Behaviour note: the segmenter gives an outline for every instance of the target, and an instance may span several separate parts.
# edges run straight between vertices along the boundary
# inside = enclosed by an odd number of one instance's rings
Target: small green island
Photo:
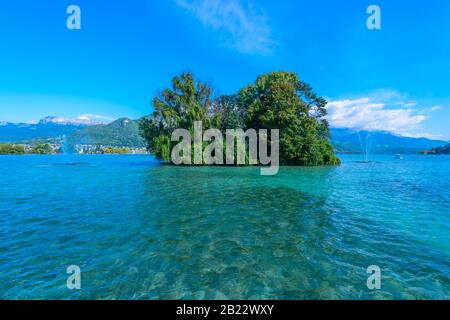
[[[213,89],[209,84],[196,80],[192,73],[184,73],[173,78],[171,87],[164,90],[155,96],[153,100],[154,113],[140,121],[140,133],[146,144],[147,149],[159,159],[167,163],[171,163],[171,151],[178,142],[171,141],[171,136],[174,130],[182,128],[193,132],[195,122],[201,121],[203,125],[203,130],[214,128],[219,130],[224,134],[227,129],[257,130],[264,129],[268,130],[279,129],[279,147],[280,165],[303,166],[317,166],[340,165],[340,160],[336,156],[330,141],[330,134],[329,125],[325,117],[327,113],[326,109],[327,101],[314,93],[310,85],[300,80],[294,72],[272,72],[258,77],[254,83],[250,84],[234,94],[230,95],[214,96]]]
[[[450,144],[448,144],[446,145],[441,147],[433,148],[430,150],[426,151],[422,151],[421,153],[427,155],[450,155]]]
[[[13,155],[36,154],[52,154],[59,153],[58,148],[46,143],[44,144],[36,144],[30,145],[26,144],[22,144],[2,143],[0,146],[0,155]]]
[[[43,155],[60,154],[65,152],[59,144],[47,143],[5,143],[0,143],[0,155]],[[125,147],[103,146],[94,146],[89,150],[89,154],[133,154],[133,150],[129,148]]]

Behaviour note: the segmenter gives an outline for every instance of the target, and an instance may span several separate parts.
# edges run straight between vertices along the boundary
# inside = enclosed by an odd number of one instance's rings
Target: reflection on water
[[[67,162],[65,163],[53,163],[46,165],[38,165],[38,167],[42,167],[57,166],[78,166],[89,165],[89,163],[87,162]]]
[[[84,156],[80,159],[65,159],[66,163],[86,162],[90,165],[39,167],[54,162],[54,158],[34,158],[13,162],[0,159],[6,180],[0,181],[0,266],[4,271],[0,276],[0,298],[167,299],[371,299],[449,298],[449,198],[448,189],[440,188],[448,182],[438,178],[432,184],[422,179],[426,172],[434,176],[445,167],[440,163],[405,162],[399,163],[380,159],[368,165],[348,162],[337,168],[282,168],[279,175],[272,177],[260,177],[258,168],[186,168],[155,165],[144,157],[111,156],[105,157]],[[75,292],[65,289],[65,268],[72,264],[80,265],[82,273],[82,290]],[[366,288],[367,268],[371,265],[380,265],[382,272],[382,290],[372,292]]]

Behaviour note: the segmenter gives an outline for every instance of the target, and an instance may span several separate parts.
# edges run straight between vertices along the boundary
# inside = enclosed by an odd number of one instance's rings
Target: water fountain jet
[[[372,142],[371,135],[369,131],[365,131],[359,130],[357,132],[361,147],[361,149],[363,156],[363,160],[359,162],[364,163],[369,163],[371,162],[369,158],[370,151]],[[363,134],[365,133],[365,137],[364,137],[360,134],[364,133]]]
[[[70,145],[66,136],[67,135],[63,135],[62,138],[61,147],[60,149],[62,154],[70,154],[71,152],[71,150]]]

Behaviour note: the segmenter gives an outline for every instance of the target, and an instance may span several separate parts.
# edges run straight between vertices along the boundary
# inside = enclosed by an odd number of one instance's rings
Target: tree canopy
[[[143,118],[140,123],[140,133],[146,143],[148,150],[156,155],[158,159],[169,162],[171,150],[176,142],[171,142],[171,135],[174,130],[182,128],[192,132],[194,121],[202,121],[204,130],[211,128],[216,128],[223,132],[227,129],[268,129],[279,129],[280,159],[280,165],[316,166],[321,165],[336,165],[340,163],[334,152],[329,140],[329,125],[325,118],[327,101],[316,95],[308,84],[299,80],[295,73],[287,72],[273,72],[259,76],[255,82],[242,89],[234,95],[214,97],[212,88],[208,84],[196,81],[191,73],[184,73],[173,78],[171,87],[160,92],[153,100],[154,111],[151,116]]]
[[[6,155],[21,154],[25,154],[25,149],[23,145],[5,144],[0,144],[0,155]]]

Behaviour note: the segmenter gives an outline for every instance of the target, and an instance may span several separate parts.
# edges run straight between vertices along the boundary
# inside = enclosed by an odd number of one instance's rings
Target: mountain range
[[[47,117],[36,123],[18,123],[0,122],[0,142],[21,143],[28,143],[37,140],[57,139],[63,136],[69,136],[83,128],[84,128],[93,124],[69,119],[53,117]]]
[[[358,153],[362,150],[366,150],[371,153],[376,153],[380,154],[387,153],[417,153],[424,150],[429,150],[433,148],[440,147],[448,143],[448,142],[441,140],[433,140],[425,138],[416,138],[397,135],[388,132],[378,131],[358,131],[349,129],[331,128],[332,144],[337,152],[341,152]]]
[[[144,148],[145,146],[143,139],[139,136],[139,120],[133,120],[126,118],[122,118],[106,125],[99,125],[89,126],[75,132],[67,138],[70,145],[80,144],[85,145],[105,145],[119,147],[140,148]]]
[[[57,117],[47,117],[35,124],[15,123],[0,123],[0,142],[19,143],[32,143],[36,141],[53,141],[60,144],[64,139],[71,145],[81,144],[86,145],[105,145],[109,146],[143,148],[145,144],[139,135],[139,120],[133,120],[126,118],[122,118],[107,124],[101,124],[90,121]],[[332,143],[337,152],[352,153],[359,153],[367,148],[371,153],[416,153],[424,150],[428,150],[446,145],[447,141],[422,138],[414,138],[401,136],[386,132],[377,131],[373,132],[331,128]]]

